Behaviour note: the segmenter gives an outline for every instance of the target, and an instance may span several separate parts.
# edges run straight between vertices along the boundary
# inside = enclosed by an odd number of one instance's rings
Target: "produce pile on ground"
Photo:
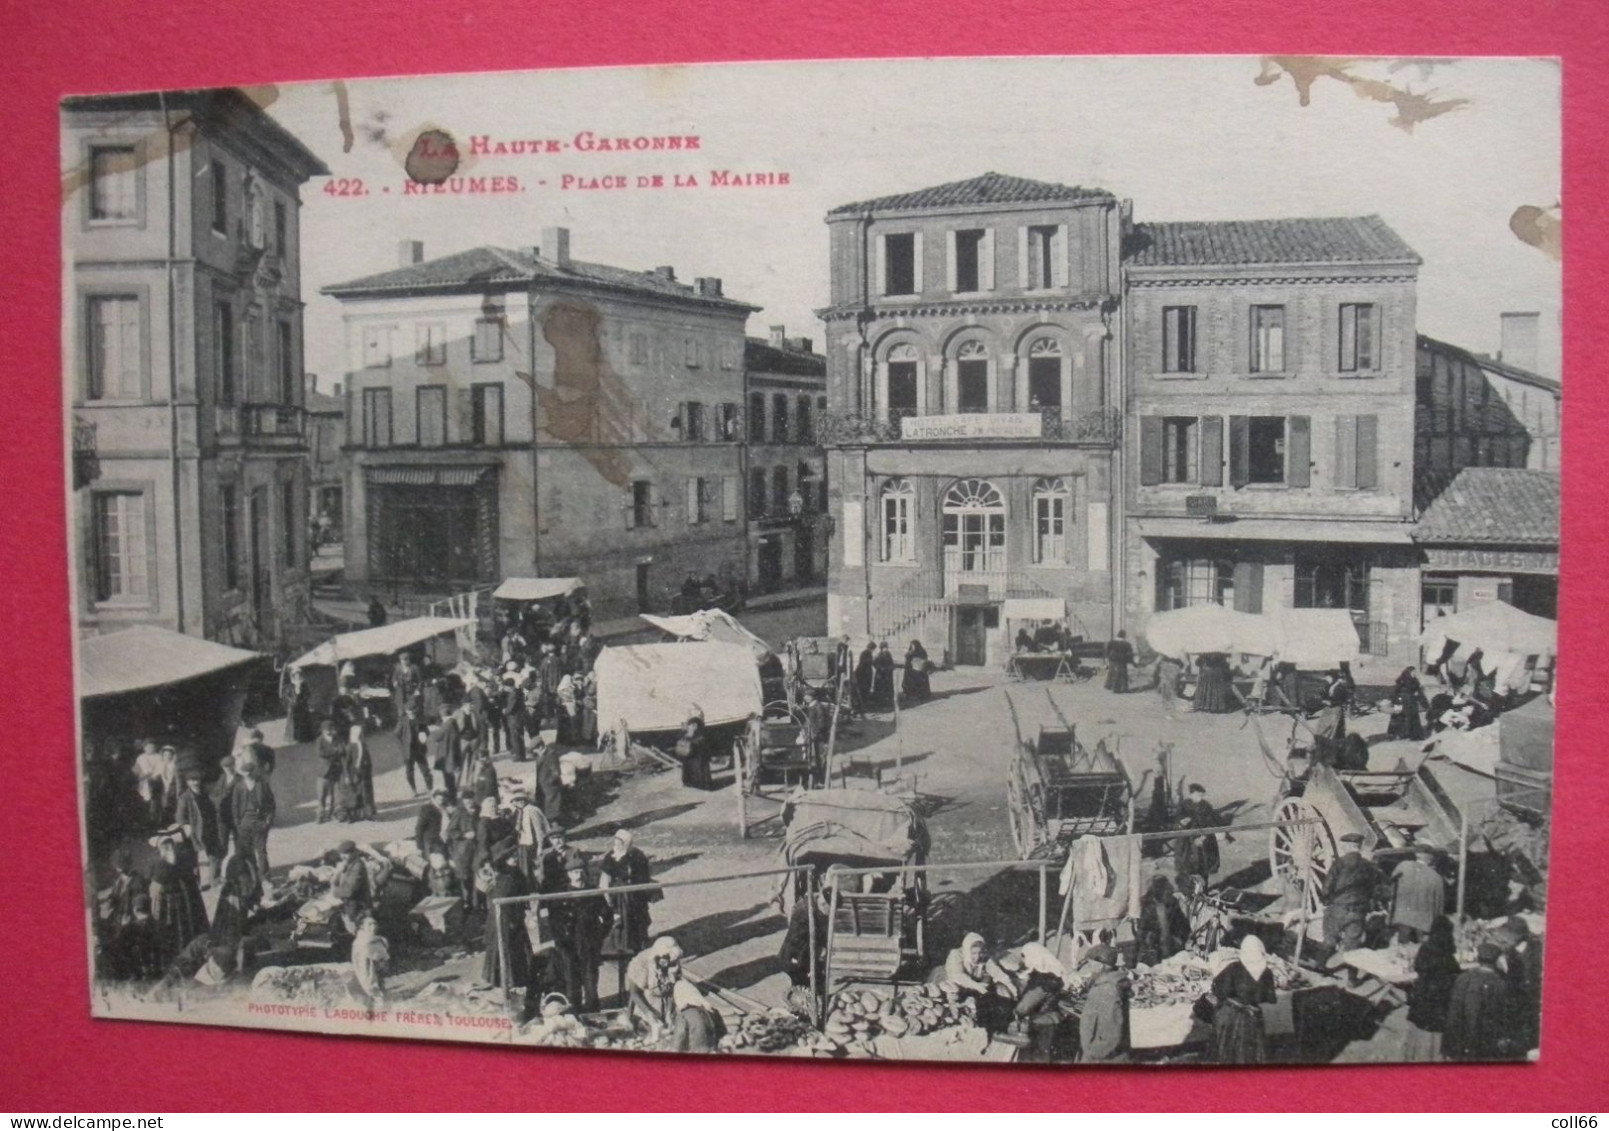
[[[299,1004],[332,1007],[347,1004],[353,982],[352,971],[350,965],[330,963],[286,967],[270,966],[257,971],[252,983],[249,1000],[263,1004]]]
[[[1130,972],[1131,1008],[1160,1007],[1192,1003],[1211,990],[1213,978],[1239,956],[1233,948],[1219,948],[1204,957],[1185,950],[1153,965],[1137,967]],[[1270,954],[1266,958],[1278,989],[1300,988],[1307,983],[1306,975],[1289,962],[1277,955]],[[1068,983],[1069,992],[1075,1003],[1081,1005],[1096,970],[1085,964]]]
[[[948,981],[932,985],[902,986],[893,991],[859,990],[842,990],[831,999],[822,1033],[809,1046],[824,1051],[850,1050],[871,1054],[870,1042],[880,1036],[900,1037],[921,1035],[951,1026],[972,1027],[976,1022],[976,1008],[973,1002],[962,998],[960,987]]]
[[[774,1009],[765,1013],[748,1015],[732,1023],[732,1030],[719,1041],[720,1051],[737,1052],[775,1052],[792,1047],[815,1035],[809,1019],[785,1010]]]

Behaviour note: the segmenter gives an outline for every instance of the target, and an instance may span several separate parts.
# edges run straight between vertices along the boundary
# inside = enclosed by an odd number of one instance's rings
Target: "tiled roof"
[[[1420,333],[1417,344],[1422,348],[1455,357],[1508,378],[1557,394],[1562,391],[1562,384],[1557,380],[1485,355],[1476,353]]]
[[[752,309],[760,309],[724,296],[717,297],[699,293],[695,287],[657,274],[574,260],[566,268],[526,251],[484,246],[322,288],[324,293],[340,297],[381,297],[393,293],[519,288],[542,279],[569,280],[616,289]]]
[[[1307,218],[1231,221],[1192,221],[1137,224],[1125,240],[1125,260],[1132,266],[1200,266],[1324,263],[1420,263],[1418,255],[1378,216]]]
[[[1558,473],[1517,468],[1467,467],[1459,471],[1431,501],[1414,528],[1414,539],[1420,543],[1514,545],[1518,544],[1557,545],[1559,541],[1559,513],[1560,479]]]
[[[825,357],[813,352],[775,347],[765,340],[750,337],[745,339],[745,368],[750,371],[778,374],[825,377]]]
[[[1105,191],[986,172],[977,177],[916,190],[837,206],[829,212],[828,216],[872,210],[907,210],[1014,203],[1058,203],[1111,198],[1111,194]]]
[[[343,414],[345,410],[345,403],[343,398],[314,391],[310,391],[305,394],[305,409],[308,413],[319,415]]]

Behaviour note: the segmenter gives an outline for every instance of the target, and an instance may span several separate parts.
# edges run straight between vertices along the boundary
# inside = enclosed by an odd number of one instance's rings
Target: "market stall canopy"
[[[1174,657],[1214,652],[1231,653],[1242,652],[1260,655],[1274,655],[1279,649],[1279,632],[1273,620],[1256,614],[1237,611],[1217,604],[1204,604],[1154,614],[1147,623],[1144,632],[1149,645],[1159,653]]]
[[[750,649],[756,662],[763,662],[772,655],[772,650],[766,642],[748,630],[731,615],[720,609],[708,609],[681,616],[657,616],[649,614],[639,614],[643,620],[671,636],[690,641],[715,641],[742,645]]]
[[[1454,640],[1470,649],[1479,648],[1489,653],[1508,652],[1523,655],[1552,655],[1556,652],[1557,626],[1556,621],[1524,612],[1501,600],[1494,600],[1477,604],[1453,614],[1431,619],[1418,640],[1432,656],[1439,653],[1445,640]]]
[[[293,668],[319,665],[334,666],[342,662],[372,656],[393,654],[422,643],[437,636],[476,625],[476,620],[469,618],[427,616],[404,620],[368,629],[337,635],[290,663]]]
[[[520,602],[530,602],[546,600],[568,595],[584,589],[586,585],[578,578],[569,577],[565,578],[508,578],[502,582],[492,595],[496,599]]]
[[[1051,620],[1060,621],[1066,617],[1065,599],[1057,597],[1046,598],[1007,598],[1004,602],[1003,615],[1008,620]]]
[[[761,684],[753,653],[747,646],[717,641],[607,647],[598,657],[595,666],[599,723],[608,729],[624,718],[629,730],[643,732],[674,730],[686,723],[692,705],[702,709],[705,724],[712,726],[742,721],[763,711]]]
[[[1359,657],[1361,642],[1351,613],[1344,609],[1307,609],[1281,608],[1272,615],[1278,636],[1275,655],[1280,661],[1293,664],[1300,668],[1331,668],[1343,662],[1355,662]]]
[[[840,862],[853,866],[924,860],[929,844],[925,823],[905,799],[869,790],[825,789],[796,791],[785,803],[784,818],[787,830],[783,851],[789,863],[798,864],[810,858]]]
[[[219,672],[242,664],[265,658],[261,653],[239,649],[154,626],[142,625],[82,640],[79,649],[79,695],[86,699],[152,689]]]

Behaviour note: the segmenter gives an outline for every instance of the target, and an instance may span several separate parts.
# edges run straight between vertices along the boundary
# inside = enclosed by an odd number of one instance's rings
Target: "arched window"
[[[1028,401],[1030,410],[1057,409],[1062,408],[1062,347],[1054,337],[1044,336],[1035,339],[1029,344],[1027,365]]]
[[[980,341],[966,341],[959,346],[956,357],[957,377],[957,398],[956,411],[963,413],[987,413],[989,407],[988,350]]]
[[[1065,564],[1067,552],[1066,530],[1071,506],[1071,494],[1065,480],[1058,478],[1041,478],[1035,482],[1032,491],[1034,523],[1033,560],[1035,564],[1056,565]]]
[[[886,363],[887,389],[887,406],[890,419],[916,413],[918,408],[918,354],[914,343],[904,342],[892,347],[888,353]]]
[[[916,560],[915,533],[915,493],[912,484],[907,479],[892,479],[883,487],[881,495],[882,519],[882,561],[899,564],[914,564]]]
[[[1005,526],[1006,510],[1004,499],[992,483],[978,479],[958,480],[948,489],[942,504],[945,570],[962,572],[999,572],[1006,568]]]

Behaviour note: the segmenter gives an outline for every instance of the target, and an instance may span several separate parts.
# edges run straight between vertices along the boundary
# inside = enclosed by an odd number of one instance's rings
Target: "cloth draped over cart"
[[[1057,892],[1065,897],[1071,895],[1073,918],[1081,931],[1096,923],[1139,917],[1143,884],[1141,838],[1136,835],[1109,837],[1086,835],[1074,840],[1060,876]]]
[[[770,646],[722,609],[708,609],[681,616],[659,616],[648,614],[639,614],[642,619],[662,631],[681,640],[696,641],[712,641],[743,645],[750,649],[756,663],[764,662],[773,654]]]
[[[1342,609],[1280,609],[1268,614],[1245,612],[1208,603],[1157,613],[1146,623],[1145,636],[1153,651],[1176,658],[1207,653],[1239,653],[1271,657],[1303,668],[1330,667],[1359,659],[1360,640],[1350,612]]]
[[[809,863],[814,859],[860,867],[893,862],[922,863],[930,846],[925,823],[908,801],[895,796],[866,790],[828,789],[796,791],[784,804],[783,820],[787,830],[782,852],[789,864]]]
[[[505,579],[492,594],[493,599],[521,602],[531,602],[549,600],[562,596],[568,596],[585,588],[584,583],[578,578],[571,577],[559,578],[539,578],[518,577]]]
[[[624,720],[630,730],[643,732],[676,730],[687,721],[691,708],[699,708],[707,727],[743,721],[761,712],[763,706],[759,674],[752,651],[747,646],[711,640],[684,643],[617,646],[602,651],[595,664],[599,723],[610,729]]]
[[[1497,653],[1513,653],[1523,657],[1532,655],[1549,656],[1555,654],[1557,646],[1557,622],[1525,612],[1501,600],[1492,600],[1477,604],[1453,614],[1432,619],[1418,639],[1430,657],[1438,655],[1448,640],[1456,641],[1466,650],[1482,649],[1489,657]]]
[[[373,628],[336,635],[292,662],[289,666],[295,668],[314,666],[336,666],[343,662],[368,657],[394,654],[450,632],[474,627],[475,621],[466,617],[427,616],[408,619]]]

